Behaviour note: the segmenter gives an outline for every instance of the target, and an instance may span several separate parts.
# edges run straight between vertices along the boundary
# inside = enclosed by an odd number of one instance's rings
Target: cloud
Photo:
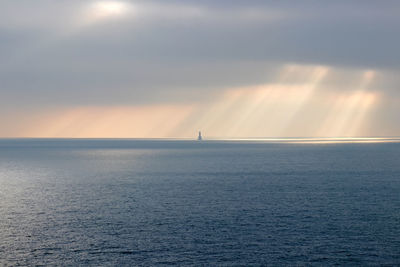
[[[399,18],[400,5],[399,1],[353,1],[343,0],[326,2],[316,1],[238,1],[207,1],[181,0],[162,1],[148,0],[126,1],[36,0],[3,0],[0,12],[0,102],[2,114],[15,114],[21,108],[37,109],[58,107],[75,110],[87,106],[103,107],[167,105],[205,105],[239,88],[252,88],[279,83],[280,90],[289,92],[294,86],[302,84],[309,71],[317,65],[329,68],[329,75],[319,82],[319,91],[333,92],[351,99],[368,98],[369,94],[379,95],[379,103],[387,102],[387,107],[367,116],[378,116],[387,122],[385,127],[390,129],[390,122],[398,121],[393,114],[398,111],[396,106],[400,98],[398,73],[400,58],[398,51],[400,45]],[[359,93],[360,83],[364,74],[369,71],[374,72],[374,80]],[[302,70],[291,74],[287,80],[282,80],[280,74],[290,66],[302,66]],[[306,111],[307,117],[312,118],[312,112]]]

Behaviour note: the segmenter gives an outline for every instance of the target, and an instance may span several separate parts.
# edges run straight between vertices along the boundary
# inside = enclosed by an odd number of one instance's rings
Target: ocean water
[[[400,143],[332,143],[304,142],[294,143],[259,141],[205,141],[201,142],[176,140],[69,140],[1,139],[0,147],[0,265],[68,265],[116,266],[191,265],[221,266],[244,265],[269,265],[273,266],[292,265],[322,266],[333,265],[400,265]]]

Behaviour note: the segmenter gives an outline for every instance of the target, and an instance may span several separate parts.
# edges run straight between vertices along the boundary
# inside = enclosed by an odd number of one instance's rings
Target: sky
[[[206,138],[333,137],[380,137],[400,135],[400,2],[396,0],[369,1],[341,0],[331,1],[309,0],[298,1],[238,0],[142,0],[122,1],[60,0],[0,0],[0,137],[151,138],[196,138],[200,129]]]

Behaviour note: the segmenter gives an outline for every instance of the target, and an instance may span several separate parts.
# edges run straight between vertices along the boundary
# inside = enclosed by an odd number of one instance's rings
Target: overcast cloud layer
[[[122,2],[126,8],[117,16],[101,16],[90,10],[98,1],[64,0],[1,0],[0,5],[0,103],[2,111],[10,114],[24,108],[32,109],[57,106],[70,107],[78,106],[176,104],[210,101],[230,88],[275,83],[280,70],[289,64],[320,66],[326,66],[334,69],[331,76],[323,80],[321,86],[339,91],[352,89],[354,73],[373,70],[378,76],[368,88],[373,91],[378,91],[388,99],[398,99],[400,79],[397,74],[400,67],[400,1],[252,1],[248,0],[242,1],[163,1],[139,0]],[[396,101],[380,116],[391,119],[385,124],[398,124]],[[395,134],[395,130],[387,132]]]

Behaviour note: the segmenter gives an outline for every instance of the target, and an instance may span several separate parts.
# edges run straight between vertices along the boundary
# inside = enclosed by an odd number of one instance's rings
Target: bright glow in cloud
[[[100,1],[91,3],[88,7],[87,6],[83,15],[83,23],[89,25],[94,23],[101,22],[108,19],[117,18],[127,15],[133,9],[132,5],[126,2],[116,1]]]
[[[105,16],[114,15],[119,15],[123,13],[126,9],[126,4],[121,2],[107,1],[105,2],[100,2],[96,3],[95,8],[97,12],[101,15]]]

